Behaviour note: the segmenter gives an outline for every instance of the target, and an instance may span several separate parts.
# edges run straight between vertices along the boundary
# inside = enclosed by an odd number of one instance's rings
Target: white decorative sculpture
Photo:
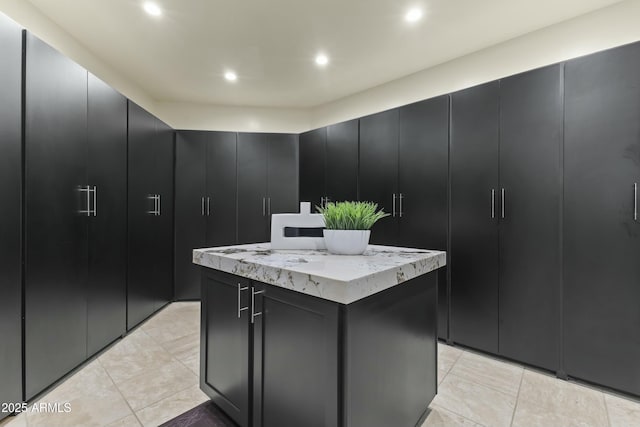
[[[308,202],[300,202],[300,214],[272,214],[271,237],[271,249],[308,249],[317,250],[326,248],[321,230],[325,227],[323,214],[311,214],[311,204]],[[316,234],[320,237],[308,237],[304,234]],[[290,233],[291,237],[285,235]],[[285,232],[289,229],[289,233]],[[307,233],[304,232],[307,228]]]

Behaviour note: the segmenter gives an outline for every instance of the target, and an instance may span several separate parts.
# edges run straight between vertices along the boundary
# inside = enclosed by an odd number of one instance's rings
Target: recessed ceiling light
[[[162,15],[162,11],[160,7],[155,3],[151,2],[145,2],[143,6],[144,9],[148,14],[152,16],[157,16],[155,17]]]
[[[318,54],[315,59],[316,64],[322,66],[323,66],[327,65],[329,61],[328,57],[324,54]]]
[[[408,11],[405,16],[405,20],[408,22],[415,22],[421,19],[423,15],[423,13],[421,9],[417,8],[413,8]]]
[[[232,71],[226,71],[224,75],[225,79],[232,82],[237,80],[237,74]]]

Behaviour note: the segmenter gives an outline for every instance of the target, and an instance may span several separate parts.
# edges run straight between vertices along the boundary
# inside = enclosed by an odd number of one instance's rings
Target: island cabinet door
[[[176,135],[175,196],[175,255],[174,259],[175,289],[175,299],[180,300],[197,299],[200,295],[201,274],[199,268],[192,263],[192,249],[206,247],[205,241],[207,224],[206,173],[206,150],[209,139],[209,132],[201,131],[178,131]]]
[[[398,176],[398,110],[394,109],[362,118],[360,122],[360,150],[359,154],[360,170],[359,194],[361,201],[374,202],[392,216],[381,219],[372,227],[371,238],[371,243],[383,245],[395,245],[397,241],[397,223],[396,218],[399,214],[399,197],[397,184]]]
[[[640,44],[637,43],[567,62],[565,72],[565,101],[564,274],[563,304],[564,310],[564,363],[567,374],[640,396],[640,212],[640,119]]]
[[[325,193],[325,195],[329,202],[352,201],[358,200],[358,170],[359,120],[356,119],[328,126],[326,129],[327,134],[326,145]]]
[[[301,202],[310,202],[312,206],[312,212],[314,207],[323,205],[326,194],[325,190],[326,150],[325,152],[327,133],[326,127],[299,134],[299,175],[300,179],[299,186],[299,198]]]
[[[498,178],[499,102],[499,82],[494,82],[451,94],[450,174],[450,265],[451,315],[450,338],[455,342],[493,353],[498,352],[498,275],[498,224],[500,211]]]
[[[559,363],[559,353],[561,270],[560,240],[561,232],[562,96],[562,65],[554,65],[501,80],[500,200],[502,208],[500,212],[500,325],[499,350],[501,355],[533,365],[556,371]]]
[[[22,345],[21,322],[22,302],[21,269],[21,175],[22,171],[21,144],[21,123],[22,33],[20,27],[1,15],[0,16],[0,90],[0,166],[0,199],[2,207],[0,211],[0,295],[0,363],[0,403],[22,402]],[[10,414],[0,412],[0,420]]]
[[[339,427],[339,391],[338,346],[339,338],[338,323],[339,305],[295,292],[262,284],[254,283],[252,287],[253,301],[251,312],[254,320],[253,387],[253,427],[305,426],[310,427]]]
[[[202,390],[241,427],[248,427],[250,423],[250,323],[250,313],[249,308],[251,288],[247,279],[203,268],[202,273],[201,353],[200,385]]]

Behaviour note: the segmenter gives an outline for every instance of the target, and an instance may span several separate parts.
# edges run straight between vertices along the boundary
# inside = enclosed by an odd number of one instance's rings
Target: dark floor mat
[[[161,425],[160,427],[238,427],[235,423],[211,402],[208,401],[184,413]]]

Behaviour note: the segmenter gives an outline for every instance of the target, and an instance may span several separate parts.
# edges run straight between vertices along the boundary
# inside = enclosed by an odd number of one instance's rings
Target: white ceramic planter
[[[359,255],[365,252],[368,246],[371,230],[336,230],[324,229],[323,232],[326,248],[330,253],[344,255]]]

